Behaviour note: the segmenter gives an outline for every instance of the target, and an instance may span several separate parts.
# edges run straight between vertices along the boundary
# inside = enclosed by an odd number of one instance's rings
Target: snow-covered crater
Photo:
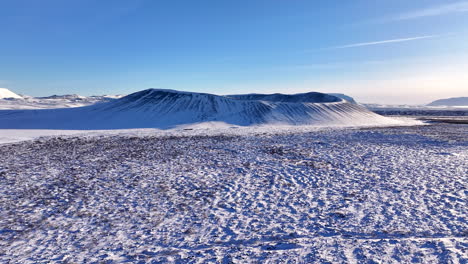
[[[205,123],[215,123],[230,126],[275,125],[309,125],[328,126],[343,125],[347,126],[362,125],[374,125],[397,124],[395,120],[381,116],[371,112],[365,108],[348,102],[332,95],[317,93],[311,93],[291,95],[276,94],[272,95],[248,95],[222,96],[204,93],[182,92],[172,90],[148,89],[109,102],[83,107],[67,109],[13,110],[6,110],[0,111],[0,128],[59,129],[109,129],[132,128],[156,128],[167,129],[179,126],[199,125]]]

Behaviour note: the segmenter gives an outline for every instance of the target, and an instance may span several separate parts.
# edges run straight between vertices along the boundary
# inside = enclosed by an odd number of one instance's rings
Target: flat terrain
[[[420,120],[428,121],[433,122],[442,123],[461,124],[468,124],[468,116],[465,116],[461,117],[429,117],[431,118],[425,117],[421,118]]]
[[[110,263],[131,262],[152,263],[170,262],[183,263],[411,263],[467,263],[468,259],[468,140],[468,124],[434,124],[426,126],[362,129],[331,129],[312,132],[270,133],[250,133],[245,135],[149,136],[55,137],[17,143],[0,145],[0,263]]]

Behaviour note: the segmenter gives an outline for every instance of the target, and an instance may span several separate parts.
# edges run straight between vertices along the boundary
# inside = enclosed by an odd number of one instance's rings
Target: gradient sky
[[[468,95],[468,1],[396,0],[311,1],[307,0],[244,0],[230,1],[208,0],[174,0],[168,1],[146,0],[0,0],[0,85],[17,93],[38,96],[75,93],[85,95],[108,94],[125,94],[152,87],[221,94],[246,93],[293,93],[311,91],[346,93],[361,102],[414,104],[427,103],[435,99]]]

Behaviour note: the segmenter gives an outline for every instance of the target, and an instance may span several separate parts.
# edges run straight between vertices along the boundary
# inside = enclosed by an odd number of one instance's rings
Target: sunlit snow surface
[[[152,130],[139,130],[63,136],[0,145],[0,263],[112,263],[129,262],[154,263],[318,263],[467,263],[468,244],[467,204],[468,170],[468,125],[438,124],[437,125],[378,128],[332,129],[326,128],[281,130],[265,129],[254,130],[229,129],[212,132],[208,130],[186,130],[159,132]]]

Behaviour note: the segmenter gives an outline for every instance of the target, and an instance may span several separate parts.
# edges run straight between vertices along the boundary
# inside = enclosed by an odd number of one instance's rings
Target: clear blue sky
[[[6,0],[0,2],[0,85],[17,93],[38,96],[75,93],[84,95],[101,94],[125,94],[152,87],[222,94],[257,92],[267,93],[278,92],[291,93],[313,91],[346,93],[363,102],[396,103],[424,103],[441,97],[468,96],[468,36],[468,1],[402,0],[385,1],[381,0],[325,1],[295,0],[182,1],[132,0]]]

